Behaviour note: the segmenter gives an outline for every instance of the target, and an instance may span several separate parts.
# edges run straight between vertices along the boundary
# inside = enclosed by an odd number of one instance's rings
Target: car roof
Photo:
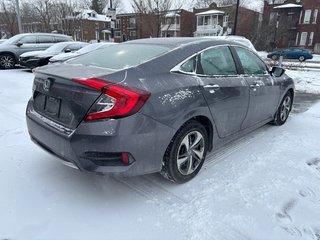
[[[143,44],[158,45],[165,46],[171,48],[173,48],[188,45],[206,43],[213,43],[213,45],[231,44],[232,45],[237,44],[235,45],[244,46],[234,41],[230,41],[222,39],[207,38],[197,37],[171,37],[167,38],[147,38],[135,40],[132,40],[121,44],[128,44],[132,43],[137,44]]]

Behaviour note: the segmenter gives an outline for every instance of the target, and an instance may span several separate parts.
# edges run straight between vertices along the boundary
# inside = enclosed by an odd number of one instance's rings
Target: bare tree
[[[173,0],[155,0],[157,1],[149,0],[131,0],[131,5],[134,11],[138,16],[138,24],[142,25],[143,23],[143,28],[147,31],[150,36],[158,37],[160,33],[161,20],[161,16],[166,14],[173,6]]]
[[[9,35],[14,35],[18,33],[17,17],[16,14],[15,9],[15,5],[14,1],[10,1],[2,0],[0,2],[0,9],[1,7],[0,16],[1,30],[6,32],[7,33],[11,34]]]

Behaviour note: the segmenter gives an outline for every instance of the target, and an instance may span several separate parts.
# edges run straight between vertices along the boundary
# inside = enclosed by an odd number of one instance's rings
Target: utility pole
[[[237,0],[236,9],[235,15],[234,26],[232,35],[236,35],[237,31],[238,14],[239,8],[240,0]]]
[[[116,13],[116,9],[113,8],[112,0],[110,0],[110,5],[108,9],[109,11],[109,16],[111,19],[111,24],[110,28],[111,36],[111,41],[114,42],[114,32]]]
[[[18,25],[19,33],[23,33],[22,25],[21,20],[20,10],[19,5],[19,0],[16,0],[16,10]]]

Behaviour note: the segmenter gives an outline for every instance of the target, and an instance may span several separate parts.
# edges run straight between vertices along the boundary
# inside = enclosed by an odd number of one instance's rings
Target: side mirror
[[[68,48],[63,51],[66,53],[70,53],[71,51],[71,49],[68,49]]]
[[[275,77],[280,77],[285,73],[285,69],[278,67],[273,67],[271,70],[271,75]]]
[[[19,47],[23,45],[24,44],[20,41],[18,41],[15,45]]]

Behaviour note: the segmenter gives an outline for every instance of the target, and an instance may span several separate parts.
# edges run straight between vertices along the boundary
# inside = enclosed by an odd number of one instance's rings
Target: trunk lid
[[[61,125],[70,129],[75,129],[83,119],[90,108],[95,102],[102,92],[95,89],[76,82],[71,79],[76,78],[93,78],[101,76],[105,76],[114,72],[111,70],[85,66],[76,66],[63,64],[58,67],[53,65],[51,66],[41,68],[35,71],[35,77],[33,85],[33,106],[36,112],[45,117]],[[106,81],[106,86],[113,83],[107,82]]]

